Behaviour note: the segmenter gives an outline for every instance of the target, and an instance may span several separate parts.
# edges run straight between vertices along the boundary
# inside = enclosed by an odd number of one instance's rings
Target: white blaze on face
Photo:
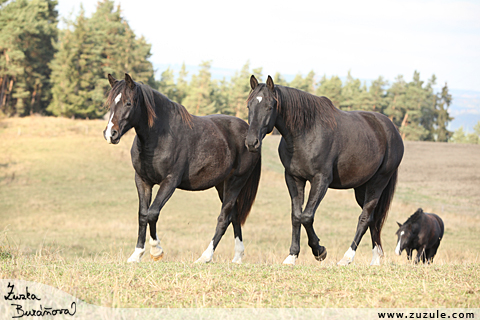
[[[404,234],[404,232],[403,230],[400,234],[399,240],[395,250],[395,252],[397,255],[401,255],[401,250],[400,252],[401,244],[401,240],[403,239],[401,239]]]
[[[259,96],[257,96],[256,98],[260,104],[260,102],[261,102],[263,98]]]
[[[244,247],[243,242],[238,238],[240,237],[236,237],[235,240],[235,253],[234,257],[232,261],[234,263],[242,263],[242,259],[244,255]]]
[[[112,131],[113,125],[114,125],[112,121],[114,114],[114,112],[113,111],[111,115],[105,131],[105,137],[108,143],[112,143],[111,139],[112,137]]]
[[[119,93],[115,99],[115,104],[117,104],[120,100],[122,96],[122,93]]]

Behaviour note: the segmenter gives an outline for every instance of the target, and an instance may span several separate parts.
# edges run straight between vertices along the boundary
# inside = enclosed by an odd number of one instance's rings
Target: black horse
[[[437,251],[444,233],[444,224],[441,218],[437,215],[433,213],[424,213],[420,207],[413,215],[411,215],[403,225],[397,222],[399,228],[396,234],[398,236],[398,240],[395,252],[397,255],[401,255],[401,251],[406,250],[407,254],[407,259],[411,260],[413,250],[417,250],[417,255],[414,262],[418,263],[421,259],[423,263],[428,262],[428,263],[433,262],[433,259]]]
[[[366,230],[370,228],[373,251],[372,265],[378,265],[383,254],[380,233],[393,196],[397,179],[397,169],[403,156],[404,149],[402,140],[396,128],[388,118],[381,114],[373,112],[352,111],[347,112],[337,109],[328,98],[315,96],[297,89],[275,85],[269,75],[266,84],[259,84],[253,75],[250,80],[252,90],[248,99],[249,117],[250,126],[245,143],[251,152],[260,149],[262,139],[276,127],[282,136],[278,151],[285,170],[285,177],[292,204],[292,242],[289,256],[285,259],[284,264],[294,264],[300,250],[300,229],[303,224],[308,236],[308,243],[315,257],[320,261],[326,257],[326,248],[319,245],[319,239],[315,233],[313,226],[315,211],[329,188],[342,189],[354,188],[356,201],[362,209],[354,239],[350,247],[338,264],[346,265],[352,262],[357,248]],[[307,203],[303,211],[305,181],[310,181],[311,189]]]
[[[150,233],[151,257],[158,261],[163,255],[163,251],[156,233],[156,225],[160,211],[172,195],[176,188],[195,191],[215,187],[222,202],[222,206],[214,236],[208,248],[196,262],[210,262],[215,249],[230,223],[234,226],[235,254],[233,262],[241,263],[244,250],[241,228],[249,213],[257,192],[261,168],[261,155],[249,153],[244,143],[248,127],[246,122],[235,117],[222,115],[213,115],[201,117],[191,116],[183,106],[170,100],[165,96],[146,85],[135,82],[125,73],[125,80],[117,80],[109,74],[108,79],[112,87],[105,104],[110,107],[111,115],[103,136],[110,143],[117,144],[125,133],[132,128],[137,132],[131,150],[131,154],[139,200],[139,222],[138,239],[135,251],[127,261],[132,262],[139,262],[145,251],[146,231],[148,222]],[[160,185],[158,192],[152,204],[152,188],[156,184]]]

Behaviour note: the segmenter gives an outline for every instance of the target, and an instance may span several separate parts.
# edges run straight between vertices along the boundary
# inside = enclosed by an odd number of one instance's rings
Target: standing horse
[[[395,253],[399,256],[404,249],[407,253],[407,259],[411,260],[413,250],[417,250],[417,255],[414,261],[416,264],[421,260],[428,263],[433,262],[433,259],[437,251],[444,234],[444,224],[442,219],[437,215],[433,213],[425,213],[420,207],[415,213],[410,216],[404,224],[397,223],[399,228],[396,234],[398,238]]]
[[[125,80],[117,80],[109,74],[108,79],[112,88],[106,102],[112,112],[103,136],[109,143],[116,144],[129,129],[135,128],[136,134],[131,150],[132,163],[135,170],[135,181],[138,193],[139,203],[138,217],[139,221],[138,239],[134,253],[129,257],[128,262],[139,262],[145,251],[147,222],[150,232],[151,257],[155,260],[161,259],[163,252],[156,231],[156,225],[160,211],[172,195],[176,188],[195,191],[215,187],[222,202],[222,206],[214,236],[208,248],[196,262],[211,262],[215,248],[231,222],[233,226],[235,241],[235,254],[233,262],[240,263],[244,252],[241,228],[249,213],[257,192],[261,168],[261,155],[249,153],[244,143],[248,127],[247,123],[235,117],[222,115],[214,115],[199,117],[189,114],[183,106],[170,100],[165,96],[144,84],[134,82],[129,75],[125,73]],[[152,188],[155,184],[159,184],[159,191],[151,204]]]
[[[314,216],[316,210],[329,188],[342,189],[354,188],[356,201],[362,210],[352,244],[338,264],[345,265],[352,263],[358,246],[367,229],[370,229],[373,252],[372,265],[379,265],[383,253],[380,234],[393,196],[397,179],[397,169],[403,156],[404,149],[402,140],[396,128],[388,118],[381,114],[373,112],[352,111],[347,112],[337,109],[328,98],[315,96],[297,89],[275,85],[269,75],[266,84],[259,84],[253,74],[249,82],[252,88],[248,101],[250,127],[246,139],[246,144],[250,151],[254,152],[260,149],[262,139],[276,127],[282,135],[278,150],[282,164],[285,168],[285,178],[291,199],[292,207],[292,240],[289,256],[285,259],[284,264],[294,264],[300,251],[300,230],[302,224],[307,232],[309,246],[317,260],[322,261],[326,256],[326,248],[319,245],[319,240],[313,228]],[[303,211],[305,181],[310,181],[311,188],[307,203]]]

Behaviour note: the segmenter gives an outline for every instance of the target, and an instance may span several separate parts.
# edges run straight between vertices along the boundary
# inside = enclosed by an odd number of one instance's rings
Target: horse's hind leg
[[[235,247],[235,254],[233,259],[232,262],[235,263],[241,264],[242,263],[242,259],[244,255],[244,247],[242,235],[241,225],[239,221],[238,220],[238,216],[237,205],[235,205],[232,210],[231,214],[232,220],[232,224],[234,231]]]
[[[336,264],[341,265],[347,265],[353,262],[356,251],[364,234],[367,230],[374,222],[374,212],[386,183],[379,185],[373,182],[372,182],[355,189],[355,194],[357,202],[362,208],[362,212],[358,219],[357,227],[354,239],[349,249],[345,252],[344,257]],[[371,227],[372,242],[374,247],[374,251],[379,249],[377,246],[380,242],[376,239],[379,238],[379,233],[373,232]],[[362,201],[362,196],[365,199]]]
[[[246,178],[239,179],[233,176],[225,181],[222,194],[219,190],[219,195],[221,199],[223,198],[222,208],[220,214],[217,219],[217,224],[214,236],[210,243],[208,247],[203,253],[201,257],[194,262],[199,263],[206,263],[211,262],[215,249],[220,241],[229,225],[232,221],[232,213],[238,212],[233,210],[235,206],[237,198],[240,192],[246,181]]]

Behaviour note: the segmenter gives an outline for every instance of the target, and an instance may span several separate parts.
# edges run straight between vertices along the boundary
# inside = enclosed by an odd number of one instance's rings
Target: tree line
[[[211,77],[211,61],[202,62],[197,73],[189,75],[184,64],[177,75],[170,67],[163,71],[159,79],[155,79],[155,71],[151,62],[151,45],[143,38],[136,35],[121,14],[120,6],[115,7],[113,1],[101,0],[91,17],[86,17],[83,8],[75,19],[66,21],[66,26],[62,29],[58,28],[57,0],[0,0],[0,112],[0,116],[22,116],[35,113],[65,117],[96,118],[102,117],[107,111],[103,105],[109,86],[105,76],[109,73],[120,79],[126,71],[135,79],[157,89],[171,99],[182,104],[194,115],[221,113],[247,119],[246,100],[250,91],[249,78],[253,74],[261,81],[263,77],[262,68],[251,68],[249,61],[229,79],[216,80]],[[353,77],[350,72],[343,81],[337,76],[318,78],[312,70],[306,75],[298,74],[289,82],[279,73],[274,74],[274,83],[294,87],[310,93],[329,97],[337,107],[343,110],[363,110],[383,113],[397,125],[404,139],[432,141],[460,141],[462,136],[447,130],[448,123],[453,120],[448,110],[452,100],[446,83],[440,92],[435,92],[436,79],[433,74],[426,82],[421,80],[419,72],[415,71],[412,80],[408,81],[399,75],[391,84],[381,76],[369,84]]]

